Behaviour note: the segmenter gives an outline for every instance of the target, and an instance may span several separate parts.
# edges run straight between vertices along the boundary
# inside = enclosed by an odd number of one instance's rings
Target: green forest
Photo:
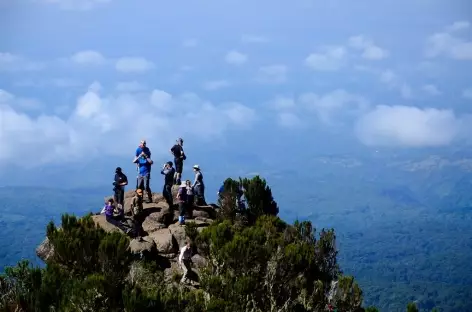
[[[240,180],[246,190],[247,209],[238,212],[235,202],[237,181],[229,179],[225,181],[225,191],[219,198],[216,221],[201,231],[190,224],[185,226],[185,235],[192,243],[193,252],[207,260],[199,273],[199,287],[180,286],[178,273],[170,281],[164,279],[163,273],[165,260],[160,257],[138,258],[129,251],[130,238],[118,232],[107,233],[93,222],[91,214],[81,218],[64,213],[60,228],[52,220],[47,227],[47,237],[54,251],[43,268],[35,267],[27,261],[21,261],[15,266],[6,268],[0,279],[0,311],[206,311],[249,311],[254,312],[277,311],[370,311],[379,311],[374,307],[363,307],[364,292],[352,276],[344,275],[339,263],[335,229],[315,229],[311,222],[305,221],[288,224],[278,217],[279,208],[266,181],[257,177]],[[412,301],[404,310],[410,312],[419,310]]]

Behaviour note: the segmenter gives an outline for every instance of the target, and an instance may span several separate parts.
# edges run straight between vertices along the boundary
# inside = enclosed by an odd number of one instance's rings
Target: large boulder
[[[106,221],[106,218],[104,214],[100,214],[102,215],[96,215],[92,216],[92,218],[96,225],[97,225],[101,228],[107,232],[117,231],[123,233],[124,233],[121,229],[114,225]]]
[[[131,253],[136,254],[149,254],[149,255],[153,254],[156,250],[156,245],[153,239],[148,236],[144,237],[140,240],[136,239],[132,239],[130,242],[129,247]]]
[[[145,220],[146,224],[157,224],[157,223],[166,225],[166,226],[172,223],[174,218],[174,214],[172,210],[167,207],[167,204],[152,204],[155,206],[151,206],[145,207],[143,212],[145,216],[146,214]],[[144,224],[143,222],[143,226],[144,228]]]
[[[40,245],[36,248],[36,252],[37,256],[45,262],[52,258],[52,257],[54,253],[54,247],[50,242],[48,238],[46,237]]]
[[[176,240],[169,229],[167,228],[163,228],[165,229],[160,229],[155,231],[148,235],[155,242],[157,249],[159,253],[165,255],[174,254],[178,252],[178,246]]]
[[[180,225],[178,223],[176,224],[171,224],[168,228],[171,233],[177,242],[178,244],[179,249],[183,247],[186,243],[186,238],[185,227]]]

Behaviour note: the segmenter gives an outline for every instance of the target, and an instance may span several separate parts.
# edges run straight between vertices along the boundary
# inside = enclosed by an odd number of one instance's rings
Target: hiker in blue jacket
[[[137,164],[138,173],[137,184],[136,188],[139,189],[146,190],[148,197],[147,203],[152,203],[152,192],[150,187],[150,183],[151,167],[153,163],[151,159],[151,153],[149,149],[146,145],[146,141],[142,140],[138,148],[137,148],[135,157],[133,162]]]

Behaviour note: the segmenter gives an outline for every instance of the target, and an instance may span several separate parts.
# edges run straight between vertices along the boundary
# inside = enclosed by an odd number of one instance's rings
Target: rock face
[[[179,214],[177,204],[170,208],[161,193],[153,193],[153,203],[143,203],[144,209],[141,216],[143,233],[142,237],[135,238],[130,240],[129,248],[130,252],[134,254],[140,259],[144,258],[153,259],[166,262],[164,274],[168,278],[175,274],[180,274],[181,270],[178,264],[179,251],[186,243],[187,238],[184,226],[178,225],[178,218]],[[212,223],[216,216],[215,204],[208,206],[196,206],[191,213],[186,215],[186,224],[195,223],[199,232]],[[37,248],[36,252],[39,258],[46,262],[52,257],[54,250],[47,237]],[[95,215],[91,217],[97,225],[107,232],[118,231],[123,233],[123,231],[111,223],[107,222],[104,215]],[[131,226],[133,223],[130,217],[132,200],[134,195],[134,191],[127,191],[125,194],[124,206],[127,223]],[[198,273],[200,269],[205,265],[206,259],[196,253],[192,258],[194,265],[194,273]],[[179,187],[173,186],[172,193],[175,199]],[[111,196],[105,197],[106,202]]]

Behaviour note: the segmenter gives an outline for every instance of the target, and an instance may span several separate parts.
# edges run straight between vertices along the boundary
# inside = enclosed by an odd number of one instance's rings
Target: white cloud
[[[187,48],[194,47],[198,45],[198,40],[194,38],[190,38],[192,39],[187,39],[182,42],[182,46]]]
[[[78,52],[71,56],[71,61],[77,64],[84,65],[99,65],[104,64],[106,60],[105,59],[102,54],[96,51],[90,50],[84,50],[86,51],[82,51]]]
[[[241,53],[233,50],[233,51],[228,52],[225,57],[225,61],[230,64],[236,65],[240,65],[244,64],[247,60],[248,59],[247,55]]]
[[[399,76],[389,69],[385,70],[384,70],[379,73],[379,78],[380,82],[386,84],[389,88],[394,89],[399,91],[401,96],[406,99],[412,98],[413,97],[413,93],[412,89],[409,84],[406,83],[401,80]]]
[[[291,109],[295,108],[296,106],[295,100],[292,98],[277,96],[270,104],[271,108],[278,110]]]
[[[288,128],[299,128],[304,127],[304,123],[295,113],[289,112],[280,112],[277,116],[277,122],[280,126]]]
[[[353,48],[358,50],[362,50],[362,57],[369,60],[380,60],[388,57],[389,53],[387,50],[383,49],[376,45],[374,43],[372,40],[362,35],[357,36],[349,37],[349,45]]]
[[[467,21],[456,21],[451,25],[447,26],[446,29],[449,32],[459,31],[465,29],[466,29],[470,27],[470,23]]]
[[[22,98],[16,97],[12,94],[4,90],[0,89],[0,107],[3,105],[9,105],[15,109],[18,110],[24,110],[28,111],[35,110],[39,110],[43,108],[42,104],[38,101],[34,99],[26,98]]]
[[[312,124],[314,118],[320,123],[326,125],[344,124],[344,117],[356,117],[365,112],[370,106],[369,102],[361,96],[353,94],[341,89],[339,89],[322,95],[310,92],[303,93],[296,98],[279,96],[269,103],[269,107],[279,113],[277,116],[279,124],[286,126],[299,119],[302,124],[304,119],[308,119]]]
[[[254,43],[265,43],[269,41],[266,37],[244,34],[241,38],[241,42],[245,44]]]
[[[441,93],[438,88],[435,85],[429,84],[422,86],[422,90],[430,95],[434,96],[438,95],[442,94]]]
[[[45,63],[31,61],[19,55],[12,54],[7,52],[0,52],[0,71],[36,71],[41,70],[45,68]]]
[[[120,72],[127,73],[142,73],[150,70],[154,68],[155,67],[153,63],[142,57],[123,57],[119,59],[118,59],[115,65],[115,69]]]
[[[403,98],[407,99],[412,98],[413,94],[411,87],[407,84],[402,84],[400,88],[400,93]]]
[[[314,112],[321,123],[328,124],[335,124],[341,122],[342,116],[357,116],[366,110],[370,104],[364,97],[350,93],[342,89],[338,89],[321,96],[314,93],[307,93],[300,95],[299,102],[308,112]]]
[[[335,71],[339,69],[344,65],[346,56],[346,51],[344,47],[340,46],[327,46],[321,48],[321,51],[314,53],[310,54],[305,60],[305,64],[309,67],[314,70],[323,71]]]
[[[422,108],[407,106],[390,106],[380,105],[373,110],[360,118],[356,126],[356,132],[360,141],[366,145],[373,146],[398,146],[415,147],[438,146],[447,145],[453,141],[459,133],[460,127],[460,121],[451,110],[442,110],[431,108]]]
[[[445,31],[436,33],[430,36],[427,41],[427,47],[425,53],[427,57],[432,58],[437,57],[443,55],[456,60],[472,60],[472,42],[458,37],[452,34],[452,33],[469,27],[469,23],[464,21],[460,21],[446,27]]]
[[[106,4],[111,2],[111,0],[35,0],[33,1],[46,4],[50,4],[57,5],[62,9],[67,10],[75,10],[84,11],[92,9],[100,5]]]
[[[287,73],[288,69],[287,66],[280,64],[276,64],[272,65],[259,67],[256,77],[256,81],[262,83],[275,84],[279,84],[284,83],[287,79]]]
[[[149,93],[139,93],[133,94],[125,93],[114,96],[100,94],[100,86],[95,82],[83,95],[79,97],[74,108],[69,115],[61,118],[54,115],[42,114],[35,118],[22,113],[15,107],[15,97],[7,92],[2,97],[2,104],[0,104],[0,162],[7,163],[15,161],[17,155],[21,154],[23,161],[32,164],[50,163],[57,162],[58,157],[64,162],[79,160],[86,158],[129,155],[141,138],[146,137],[153,152],[154,161],[163,161],[168,158],[168,142],[164,139],[176,137],[175,125],[179,123],[178,136],[191,137],[195,140],[213,139],[219,137],[227,130],[233,128],[246,128],[251,126],[256,117],[252,109],[239,103],[225,103],[217,105],[204,100],[192,93],[175,96],[161,90],[154,90]],[[109,144],[117,141],[121,144]],[[176,112],[175,107],[180,107]]]
[[[224,80],[215,80],[213,81],[208,81],[203,84],[203,88],[207,90],[211,91],[219,89],[230,86],[231,85],[228,81]]]
[[[462,94],[462,98],[463,96],[464,98],[472,100],[472,88],[468,88],[468,89],[463,90]]]
[[[146,86],[143,85],[136,81],[126,81],[117,83],[115,89],[119,92],[133,92],[142,91],[146,89]]]

